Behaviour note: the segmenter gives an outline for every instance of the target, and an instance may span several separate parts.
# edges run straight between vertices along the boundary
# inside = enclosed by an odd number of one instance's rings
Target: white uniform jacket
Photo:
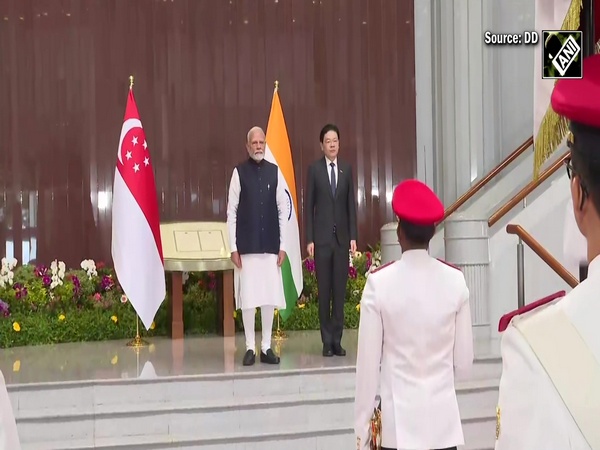
[[[424,250],[405,251],[400,260],[381,267],[369,275],[361,300],[357,359],[356,368],[355,431],[358,449],[367,449],[370,434],[369,425],[373,413],[377,391],[380,385],[382,421],[381,438],[383,447],[411,450],[445,448],[464,444],[464,440],[455,389],[455,370],[458,376],[467,376],[473,364],[473,345],[471,315],[469,304],[469,291],[461,271],[433,258]]]
[[[0,450],[21,450],[21,447],[11,401],[7,390],[4,376],[0,370]]]
[[[503,363],[503,370],[500,385],[497,415],[496,450],[595,450],[600,446],[590,447],[549,375],[518,327],[532,320],[539,324],[548,323],[548,337],[557,332],[550,322],[557,313],[564,313],[589,351],[595,358],[596,365],[600,363],[600,257],[596,257],[589,265],[588,278],[563,298],[520,315],[517,311],[502,336],[501,348]],[[588,420],[595,421],[595,441],[600,443],[600,403],[589,392],[585,392]],[[562,376],[572,377],[580,374],[577,365],[565,362]],[[568,384],[572,388],[587,389],[575,377]]]

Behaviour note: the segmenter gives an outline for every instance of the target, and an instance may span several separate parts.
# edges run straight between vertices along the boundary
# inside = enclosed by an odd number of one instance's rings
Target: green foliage
[[[134,338],[136,328],[136,314],[117,281],[113,270],[89,260],[83,261],[81,269],[67,270],[62,263],[55,261],[49,267],[28,265],[13,267],[4,260],[0,269],[0,347],[6,348],[16,346]],[[184,330],[187,335],[216,334],[218,323],[217,293],[218,283],[216,273],[190,273],[185,281],[183,306]],[[346,328],[357,328],[359,321],[359,302],[370,268],[380,265],[380,249],[372,249],[364,253],[357,252],[349,261],[349,274],[344,311]],[[303,260],[304,289],[296,307],[285,322],[280,321],[281,328],[288,330],[319,330],[317,295],[318,291],[313,259]],[[169,298],[161,305],[150,331],[141,330],[143,336],[166,336],[170,333]],[[234,316],[236,331],[243,331],[241,311],[235,311]],[[260,309],[255,316],[257,331],[261,329]]]

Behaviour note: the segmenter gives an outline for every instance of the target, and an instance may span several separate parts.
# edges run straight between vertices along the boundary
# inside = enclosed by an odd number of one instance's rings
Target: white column
[[[380,230],[381,248],[381,265],[400,259],[402,252],[401,248],[398,242],[397,231],[398,222],[391,222],[384,225]]]
[[[460,268],[463,272],[470,292],[470,304],[472,316],[474,335],[475,339],[491,337],[489,309],[489,281],[490,257],[487,219],[472,218],[455,214],[446,221],[444,231],[446,260]]]
[[[417,162],[417,178],[438,192],[438,187],[434,170],[435,164],[434,158],[435,122],[434,95],[434,65],[433,4],[433,0],[414,0],[415,66],[416,120],[417,131],[416,136]]]
[[[484,147],[484,123],[486,111],[484,105],[488,98],[492,97],[493,69],[483,57],[483,34],[490,3],[477,0],[414,0],[415,42],[415,73],[417,136],[417,167],[418,177],[434,188],[445,204],[449,204],[469,188],[473,180],[481,176],[484,168],[484,152],[490,148],[490,140]],[[489,128],[493,121],[487,121],[488,131],[494,132]]]

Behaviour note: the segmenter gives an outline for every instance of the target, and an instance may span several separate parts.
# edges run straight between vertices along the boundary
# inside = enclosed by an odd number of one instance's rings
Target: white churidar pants
[[[242,269],[234,268],[234,281],[236,309],[241,309],[247,348],[256,352],[255,335],[255,316],[256,308],[261,307],[262,331],[262,337],[261,348],[264,353],[271,347],[271,337],[275,308],[285,308],[285,301],[281,271],[277,264],[277,254],[247,254],[241,255]]]

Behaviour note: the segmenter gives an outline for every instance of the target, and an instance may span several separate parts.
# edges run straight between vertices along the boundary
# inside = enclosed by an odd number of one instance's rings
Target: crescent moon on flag
[[[128,132],[132,129],[137,127],[142,128],[142,125],[140,120],[136,118],[131,118],[124,121],[121,132],[118,149],[118,154],[117,154],[119,162],[123,165],[122,155],[122,151],[123,141]]]

